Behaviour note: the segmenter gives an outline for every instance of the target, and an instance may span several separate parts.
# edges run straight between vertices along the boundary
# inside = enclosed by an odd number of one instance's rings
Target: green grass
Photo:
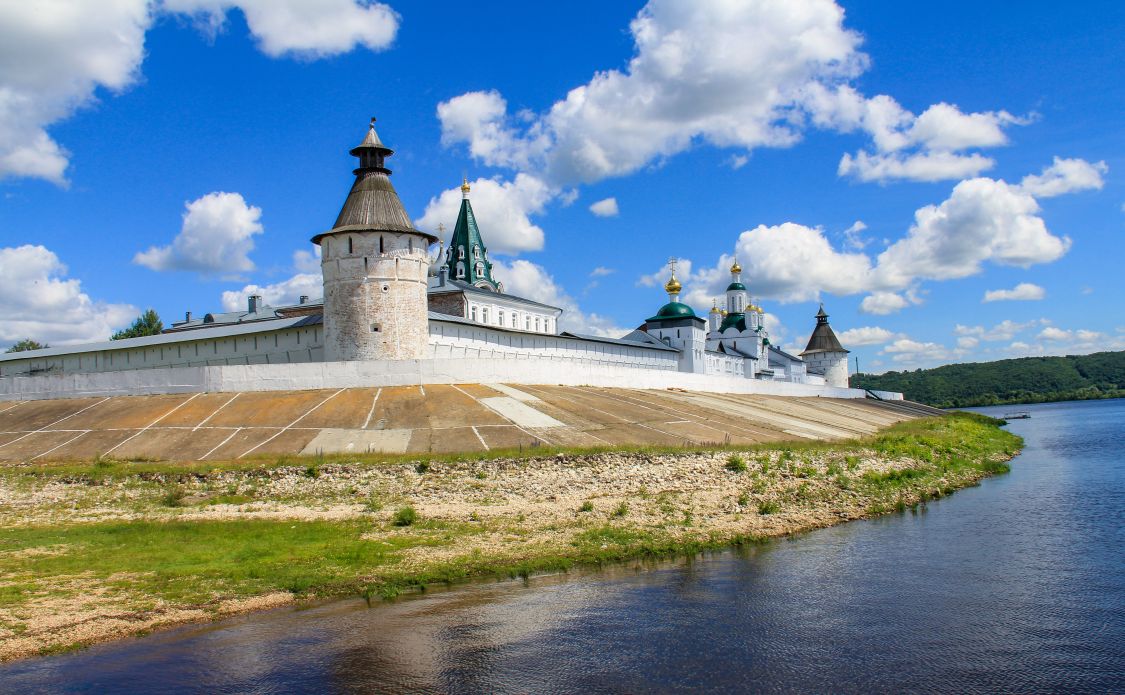
[[[90,524],[53,528],[6,528],[0,549],[62,548],[59,554],[4,557],[4,571],[26,586],[14,597],[11,589],[0,593],[0,605],[18,602],[27,594],[27,585],[35,578],[61,579],[86,574],[118,588],[169,601],[194,604],[209,603],[215,595],[242,596],[281,590],[302,593],[313,587],[336,590],[358,587],[360,577],[394,559],[395,553],[405,548],[433,542],[432,533],[411,537],[388,536],[380,543],[360,538],[371,526],[360,522],[308,522],[245,520],[239,521],[149,522]]]

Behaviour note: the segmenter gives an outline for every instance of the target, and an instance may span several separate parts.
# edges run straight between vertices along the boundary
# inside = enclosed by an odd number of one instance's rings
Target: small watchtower
[[[844,349],[828,323],[828,316],[822,303],[816,316],[817,323],[806,348],[800,355],[806,364],[809,373],[823,374],[828,385],[843,388],[848,388],[848,350]]]

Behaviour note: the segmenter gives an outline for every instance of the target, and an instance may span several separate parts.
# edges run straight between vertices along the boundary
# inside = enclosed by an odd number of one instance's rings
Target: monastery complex
[[[392,185],[386,161],[393,151],[382,143],[372,123],[363,141],[349,152],[358,159],[354,182],[333,227],[311,238],[321,249],[323,300],[302,297],[297,304],[273,307],[250,295],[245,311],[184,316],[161,335],[0,355],[0,400],[211,391],[272,390],[441,383],[513,383],[612,386],[738,393],[863,398],[865,392],[848,388],[847,350],[838,342],[822,306],[806,349],[798,356],[772,345],[763,323],[764,311],[753,303],[735,261],[722,307],[716,303],[705,320],[678,299],[681,289],[673,268],[665,288],[669,299],[633,331],[617,339],[560,330],[561,309],[510,294],[493,274],[483,232],[474,214],[466,181],[458,217],[447,246],[435,235],[415,228]]]

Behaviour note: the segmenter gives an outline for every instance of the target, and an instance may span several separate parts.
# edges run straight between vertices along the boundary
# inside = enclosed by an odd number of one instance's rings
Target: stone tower
[[[329,361],[418,359],[428,356],[428,336],[427,276],[429,267],[428,246],[438,238],[414,228],[389,178],[391,171],[385,167],[384,160],[394,152],[382,144],[375,130],[373,118],[370,128],[361,144],[349,151],[360,160],[352,188],[332,229],[313,237],[312,242],[321,245],[324,299],[325,360]]]
[[[822,303],[816,316],[817,322],[806,348],[800,355],[806,363],[809,373],[823,374],[828,385],[843,388],[848,388],[848,352],[840,343],[828,323],[828,317]]]

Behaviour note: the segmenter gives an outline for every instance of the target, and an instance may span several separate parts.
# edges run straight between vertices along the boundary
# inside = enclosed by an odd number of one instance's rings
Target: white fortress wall
[[[260,325],[248,324],[214,337],[204,337],[211,333],[208,329],[88,345],[12,354],[0,362],[0,377],[68,373],[117,372],[178,367],[219,366],[238,364],[285,364],[323,361],[323,329],[320,325],[292,326],[300,320],[289,320],[285,329],[266,330]]]
[[[0,400],[19,400],[170,393],[292,390],[455,383],[503,383],[661,389],[674,388],[705,392],[848,398],[865,398],[863,390],[700,374],[554,359],[548,356],[530,356],[520,359],[468,358],[440,358],[420,360],[329,362],[234,365],[10,377],[0,380]]]
[[[591,364],[625,366],[638,369],[677,370],[679,353],[659,348],[546,334],[522,333],[496,330],[486,326],[430,320],[430,344],[434,358],[470,358],[508,360],[538,359],[554,362],[570,362],[581,368]]]

